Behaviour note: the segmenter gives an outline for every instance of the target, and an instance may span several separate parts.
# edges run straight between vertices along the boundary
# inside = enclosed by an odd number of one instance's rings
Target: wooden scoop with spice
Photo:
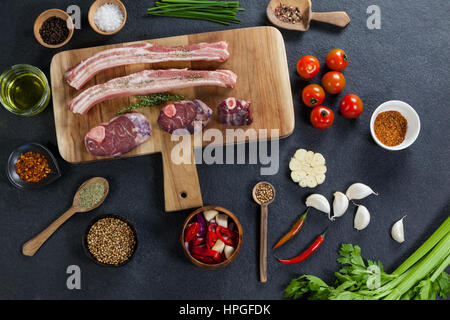
[[[109,185],[107,180],[101,177],[94,177],[84,182],[79,188],[74,197],[73,203],[72,207],[63,214],[49,226],[36,236],[25,243],[22,248],[22,253],[27,256],[33,256],[49,237],[65,222],[76,213],[87,212],[96,208],[102,204],[109,192]]]
[[[254,186],[252,194],[255,202],[261,206],[260,234],[260,282],[267,282],[267,231],[268,209],[268,205],[274,201],[275,195],[275,188],[270,183],[266,182],[259,182]]]
[[[271,0],[266,10],[267,16],[271,23],[279,27],[291,30],[306,31],[309,29],[311,20],[317,21],[330,24],[341,27],[345,27],[350,21],[350,19],[346,12],[342,11],[328,12],[312,12],[311,0]]]

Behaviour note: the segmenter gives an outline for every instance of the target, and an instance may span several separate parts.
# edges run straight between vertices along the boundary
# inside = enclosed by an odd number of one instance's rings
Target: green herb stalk
[[[176,0],[162,0],[156,2],[154,7],[148,9],[147,12],[148,15],[162,16],[204,20],[229,25],[232,23],[239,23],[240,19],[236,18],[236,14],[244,9],[239,7],[240,3],[237,1],[198,1]]]
[[[173,101],[187,100],[184,96],[178,95],[173,95],[166,93],[158,93],[146,96],[136,96],[139,102],[122,107],[117,113],[117,115],[121,115],[128,112],[141,108],[154,106]]]
[[[405,300],[413,299],[420,300],[436,299],[437,295],[445,299],[450,293],[450,286],[449,275],[444,271],[450,265],[450,216],[444,222],[425,243],[421,246],[390,275],[384,272],[381,262],[367,261],[367,266],[362,258],[359,246],[348,244],[342,244],[338,261],[343,267],[335,273],[336,281],[333,286],[329,286],[319,278],[311,275],[304,275],[291,281],[285,290],[285,297],[295,299],[305,297],[309,299],[328,300],[396,300],[400,299]]]

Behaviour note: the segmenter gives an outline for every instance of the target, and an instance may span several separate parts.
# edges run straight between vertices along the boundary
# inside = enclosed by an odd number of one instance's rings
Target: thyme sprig
[[[185,96],[179,95],[172,95],[168,93],[158,93],[145,96],[136,96],[135,98],[139,100],[137,103],[134,103],[127,106],[122,107],[117,113],[117,115],[121,115],[128,112],[141,108],[154,106],[158,105],[172,101],[177,101],[186,100]]]

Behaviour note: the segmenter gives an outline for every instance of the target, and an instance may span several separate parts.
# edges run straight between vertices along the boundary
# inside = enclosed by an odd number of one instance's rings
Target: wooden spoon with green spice
[[[109,191],[109,184],[107,180],[101,177],[94,177],[84,182],[79,188],[74,197],[73,203],[72,207],[63,214],[50,225],[40,233],[25,243],[22,248],[22,253],[27,256],[33,256],[49,237],[65,222],[76,213],[88,212],[98,207],[103,203],[107,196]]]

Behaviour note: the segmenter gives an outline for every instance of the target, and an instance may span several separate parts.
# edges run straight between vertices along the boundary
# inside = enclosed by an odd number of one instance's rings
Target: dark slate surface
[[[233,211],[241,221],[245,233],[242,250],[236,261],[223,270],[205,271],[190,264],[183,255],[178,238],[186,213],[164,213],[161,156],[157,155],[72,166],[58,157],[63,173],[62,178],[47,188],[37,191],[16,190],[8,181],[2,169],[0,176],[0,298],[43,299],[280,299],[290,279],[304,273],[313,273],[331,282],[337,267],[337,250],[342,242],[360,244],[365,257],[382,261],[390,272],[423,242],[449,214],[449,114],[448,103],[450,70],[448,65],[450,3],[446,0],[434,1],[432,7],[428,2],[403,0],[391,1],[344,0],[340,1],[314,1],[316,11],[346,10],[353,21],[343,30],[315,23],[307,33],[282,31],[286,44],[295,107],[296,125],[293,135],[280,142],[280,171],[276,176],[260,177],[258,165],[199,165],[198,170],[205,204],[220,205]],[[332,200],[333,191],[344,190],[353,182],[365,182],[380,193],[362,201],[372,213],[372,221],[366,230],[358,232],[352,228],[354,207],[342,218],[334,223],[321,250],[303,264],[288,266],[277,263],[271,251],[268,256],[268,284],[259,283],[258,264],[259,210],[249,196],[254,183],[264,178],[272,182],[278,190],[276,202],[269,209],[269,247],[284,233],[304,209],[303,203],[310,190],[300,188],[290,181],[287,164],[293,153],[300,147],[323,153],[327,159],[328,169],[326,182],[315,190]],[[347,87],[342,95],[327,98],[326,104],[335,108],[344,93],[355,93],[362,97],[366,109],[359,119],[353,121],[336,114],[335,124],[328,131],[318,131],[309,124],[307,108],[299,102],[300,92],[306,82],[299,79],[295,72],[296,61],[303,54],[314,54],[323,61],[328,50],[335,47],[345,48],[350,58],[350,65],[345,72]],[[0,24],[2,35],[1,70],[19,62],[40,66],[48,76],[51,57],[60,50],[49,50],[38,45],[32,34],[33,21],[41,11],[54,7],[65,9],[74,1],[62,0],[55,1],[3,0]],[[220,25],[204,22],[145,17],[145,9],[154,2],[125,0],[129,16],[125,28],[115,36],[103,37],[93,32],[86,21],[90,1],[76,1],[82,7],[82,27],[64,49],[69,49],[225,29]],[[82,250],[81,237],[90,219],[103,213],[116,213],[134,221],[139,237],[139,249],[133,261],[121,269],[106,269],[92,263]],[[370,114],[379,104],[392,98],[409,102],[421,116],[422,130],[417,142],[406,151],[386,152],[373,142],[369,133]],[[92,213],[74,216],[31,258],[21,256],[21,244],[45,227],[70,206],[72,194],[85,179],[99,175],[109,178],[111,193],[104,205]],[[0,163],[6,164],[9,153],[24,142],[38,141],[57,153],[53,114],[51,105],[43,113],[31,118],[22,118],[0,109]],[[277,253],[280,257],[291,257],[305,249],[314,238],[331,223],[318,212],[311,212],[302,233]],[[241,15],[243,21],[238,27],[269,25],[265,15],[266,0],[241,0],[247,11]],[[66,268],[72,264],[80,266],[82,273],[82,289],[70,291],[66,287]],[[378,3],[382,16],[382,30],[369,30],[366,26],[367,6]],[[406,242],[400,245],[391,239],[389,232],[392,223],[405,215]]]

